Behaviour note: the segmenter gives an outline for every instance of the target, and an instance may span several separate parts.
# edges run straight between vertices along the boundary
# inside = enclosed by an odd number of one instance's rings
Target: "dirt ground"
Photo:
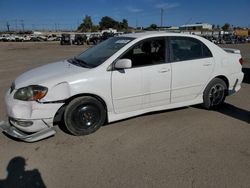
[[[10,187],[20,187],[22,181],[29,181],[32,188],[35,183],[48,187],[75,188],[99,187],[106,188],[116,187],[123,188],[134,187],[138,188],[157,187],[187,187],[217,188],[226,187],[238,188],[243,187],[250,187],[250,81],[250,44],[229,45],[229,47],[241,49],[244,59],[248,62],[243,66],[246,74],[242,88],[236,95],[228,97],[223,108],[218,111],[207,111],[195,106],[148,114],[106,125],[92,135],[81,137],[77,137],[67,134],[57,127],[57,133],[54,137],[35,143],[26,143],[15,141],[0,133],[0,186],[6,184]],[[0,120],[6,120],[3,98],[12,81],[21,73],[37,66],[61,60],[75,55],[81,52],[86,47],[80,46],[61,46],[57,43],[2,43],[0,45]],[[14,184],[18,180],[20,184]]]

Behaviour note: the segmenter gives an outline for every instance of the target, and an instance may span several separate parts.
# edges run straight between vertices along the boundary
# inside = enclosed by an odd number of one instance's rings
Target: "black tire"
[[[64,119],[65,125],[68,131],[74,135],[78,136],[79,135],[87,135],[93,133],[99,129],[104,123],[106,119],[106,111],[102,103],[98,100],[92,97],[86,96],[82,97],[80,97],[73,100],[69,103],[65,110],[64,117]]]
[[[216,109],[220,107],[224,102],[227,95],[228,89],[226,84],[222,79],[218,78],[214,78],[207,86],[205,90],[204,89],[203,98],[203,102],[202,106],[206,109]]]

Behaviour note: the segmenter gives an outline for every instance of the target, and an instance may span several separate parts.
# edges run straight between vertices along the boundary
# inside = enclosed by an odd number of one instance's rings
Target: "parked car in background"
[[[73,40],[72,39],[72,44],[83,45],[87,40],[87,36],[84,34],[75,34],[75,36]]]
[[[54,34],[52,34],[51,36],[50,34],[47,38],[47,41],[60,41],[60,37]]]
[[[33,35],[30,36],[30,41],[35,42],[40,42],[45,41],[41,38]]]
[[[4,37],[2,36],[4,35],[0,35],[0,41],[2,41]]]
[[[47,36],[39,35],[37,36],[36,37],[42,41],[47,41]]]
[[[94,45],[99,43],[102,39],[102,37],[100,33],[89,33],[91,34],[87,34],[87,38],[86,41],[88,45],[90,44],[94,44]]]
[[[104,32],[102,35],[101,39],[103,40],[101,41],[105,40],[110,39],[108,38],[114,37],[114,33],[110,32]]]
[[[13,35],[9,34],[2,34],[1,39],[2,41],[7,42],[14,42],[16,39],[17,38]]]
[[[217,39],[215,37],[211,36],[201,36],[208,40],[216,44],[217,43]]]
[[[19,76],[12,84],[5,97],[5,101],[10,124],[2,123],[0,127],[5,133],[13,137],[29,142],[36,141],[55,134],[54,125],[57,121],[63,121],[68,131],[74,135],[86,135],[95,132],[106,122],[112,122],[150,112],[198,104],[202,104],[205,109],[219,108],[223,103],[226,97],[239,91],[243,79],[242,66],[243,61],[239,49],[223,49],[209,41],[199,36],[173,33],[151,32],[124,35],[110,38],[103,42],[85,51],[80,55],[70,59],[43,66],[29,71]]]
[[[239,44],[244,43],[248,42],[247,41],[247,38],[242,36],[236,36],[235,39],[235,43]]]
[[[247,41],[249,44],[250,40],[250,36],[249,35],[246,39],[246,43]]]
[[[71,35],[67,33],[63,33],[61,37],[61,39],[60,44],[63,45],[71,45]]]
[[[23,41],[26,42],[31,40],[31,36],[29,35],[24,35],[23,37]]]

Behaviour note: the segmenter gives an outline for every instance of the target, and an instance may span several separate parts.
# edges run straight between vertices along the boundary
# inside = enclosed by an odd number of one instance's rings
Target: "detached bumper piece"
[[[56,134],[56,132],[53,128],[49,128],[49,127],[42,130],[38,132],[30,134],[25,133],[19,130],[13,126],[12,127],[9,123],[2,121],[0,123],[0,132],[1,130],[5,133],[10,136],[21,140],[27,142],[35,142],[54,135]]]

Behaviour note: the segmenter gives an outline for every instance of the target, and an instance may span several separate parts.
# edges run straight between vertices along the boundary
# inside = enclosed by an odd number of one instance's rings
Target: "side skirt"
[[[151,112],[165,110],[177,108],[194,105],[203,103],[203,99],[202,94],[195,99],[195,100],[183,102],[170,104],[166,105],[149,108],[135,111],[118,114],[117,114],[113,112],[108,112],[108,122],[112,122],[128,118],[135,116],[136,116]]]

